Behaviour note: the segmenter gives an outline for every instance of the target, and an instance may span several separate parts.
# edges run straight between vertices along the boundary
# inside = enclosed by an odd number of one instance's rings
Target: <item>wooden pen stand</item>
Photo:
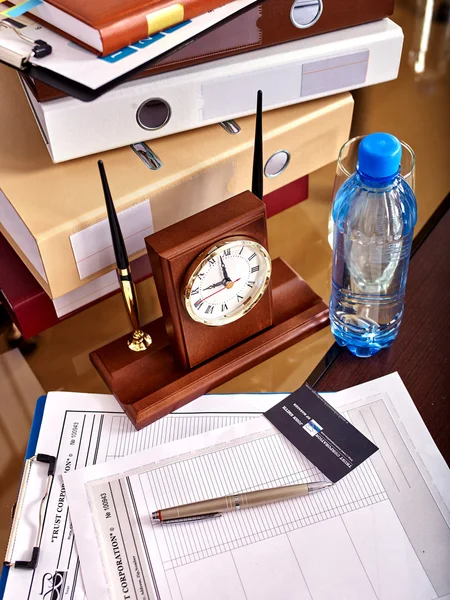
[[[126,343],[128,334],[106,345],[90,354],[91,361],[136,428],[140,429],[260,363],[327,325],[328,321],[328,308],[323,301],[290,266],[280,258],[273,260],[272,284],[273,324],[269,327],[190,370],[182,368],[174,360],[162,317],[141,328],[152,336],[153,344],[147,352],[135,353],[129,350]]]

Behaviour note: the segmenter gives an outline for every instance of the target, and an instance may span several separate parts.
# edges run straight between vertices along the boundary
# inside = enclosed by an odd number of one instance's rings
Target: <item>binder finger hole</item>
[[[264,173],[266,177],[271,178],[275,177],[281,174],[287,167],[290,161],[290,153],[285,150],[280,150],[272,155],[266,162],[264,169]]]
[[[170,119],[171,115],[171,109],[169,104],[165,101],[159,98],[152,98],[142,103],[139,107],[136,114],[137,121],[140,127],[147,130],[156,130],[165,126]]]
[[[296,28],[308,28],[318,21],[322,13],[323,8],[323,4],[322,0],[295,0],[292,6],[290,15],[291,21]]]

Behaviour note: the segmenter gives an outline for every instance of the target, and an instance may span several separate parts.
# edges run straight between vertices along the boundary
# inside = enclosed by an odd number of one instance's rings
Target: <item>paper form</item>
[[[61,474],[83,466],[96,464],[182,437],[207,431],[212,428],[234,424],[256,416],[286,396],[281,394],[215,395],[202,397],[169,416],[137,432],[112,396],[56,392],[48,394],[36,452],[57,455],[56,472],[44,518],[44,525],[39,563],[35,571],[29,571],[10,569],[3,600],[59,599],[84,600],[86,596],[80,570],[80,564]],[[46,480],[46,465],[37,465],[32,471],[14,553],[14,560],[24,559],[29,560],[36,533],[39,504],[42,497]]]
[[[332,404],[381,449],[333,487],[309,496],[225,514],[220,518],[171,525],[151,524],[151,512],[161,508],[255,489],[323,479],[318,470],[263,417],[154,448],[104,465],[81,469],[65,476],[88,598],[183,600],[348,600],[432,600],[450,595],[450,515],[449,472],[400,379],[396,374],[359,387],[357,392],[332,395]],[[433,484],[430,473],[438,475]]]

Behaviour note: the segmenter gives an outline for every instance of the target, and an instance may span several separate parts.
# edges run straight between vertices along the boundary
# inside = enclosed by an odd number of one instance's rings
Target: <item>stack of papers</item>
[[[226,600],[280,599],[334,600],[338,598],[373,600],[450,600],[450,473],[397,373],[324,398],[380,449],[330,488],[309,496],[224,514],[221,518],[167,525],[151,522],[151,513],[157,509],[238,492],[324,479],[319,470],[259,414],[281,401],[284,395],[211,396],[202,398],[137,433],[110,397],[55,393],[49,395],[38,443],[38,451],[58,455],[57,472],[45,518],[40,564],[32,574],[11,570],[4,599],[36,597],[49,591],[57,575],[65,583],[59,587],[66,597],[96,599]],[[27,536],[24,530],[21,539],[24,544]]]

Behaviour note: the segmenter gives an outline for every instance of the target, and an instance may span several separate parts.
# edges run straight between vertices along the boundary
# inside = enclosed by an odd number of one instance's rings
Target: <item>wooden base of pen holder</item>
[[[163,319],[158,319],[141,328],[151,335],[153,342],[149,350],[141,353],[131,352],[127,346],[128,334],[91,353],[89,358],[136,428],[140,429],[260,363],[326,326],[328,322],[328,308],[321,298],[281,258],[273,260],[272,283],[273,311],[273,325],[254,336],[192,369],[184,369],[177,365],[172,355]]]

